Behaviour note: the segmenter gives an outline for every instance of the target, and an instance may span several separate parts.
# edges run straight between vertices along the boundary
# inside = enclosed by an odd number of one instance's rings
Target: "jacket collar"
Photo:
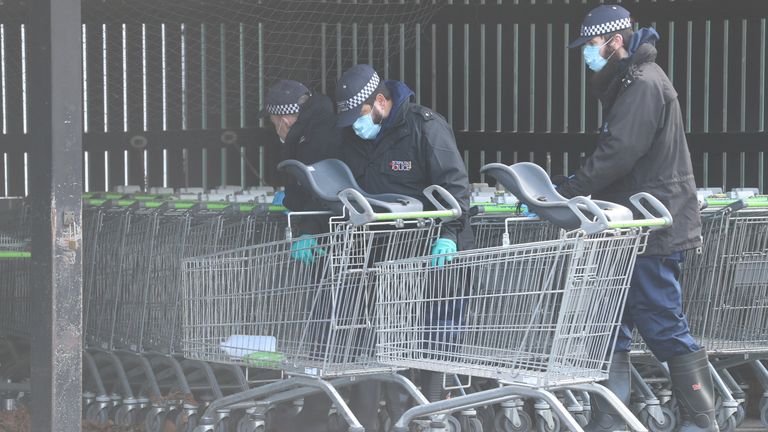
[[[390,114],[382,123],[382,127],[377,137],[373,142],[373,149],[369,149],[370,153],[369,160],[375,160],[382,156],[389,148],[392,143],[397,142],[400,138],[409,134],[409,127],[406,120],[406,114],[411,105],[410,98],[415,95],[412,90],[403,82],[393,80],[389,80],[384,82],[389,90],[393,103]],[[355,140],[359,140],[350,127],[347,132]],[[355,145],[356,150],[364,153],[363,147]]]
[[[325,121],[335,120],[334,109],[332,102],[327,96],[314,94],[301,107],[299,115],[297,120],[290,129],[286,137],[285,144],[292,146],[298,145],[305,140],[305,133],[319,123]]]
[[[396,127],[405,121],[405,113],[409,104],[410,98],[415,95],[412,90],[404,83],[399,81],[389,80],[385,82],[385,84],[389,90],[393,102],[391,111],[389,116],[382,121],[381,133],[386,134],[387,130]]]
[[[631,74],[636,72],[639,65],[656,61],[657,51],[653,43],[649,42],[638,45],[633,55],[629,57],[619,60],[610,60],[603,69],[592,77],[592,94],[601,101],[604,112],[609,112],[620,92],[623,85],[622,82],[627,74]]]

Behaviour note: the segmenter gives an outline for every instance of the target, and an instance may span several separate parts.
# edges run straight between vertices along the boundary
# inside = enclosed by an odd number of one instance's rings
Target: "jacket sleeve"
[[[583,167],[577,171],[573,178],[558,187],[558,192],[565,197],[584,196],[599,192],[631,171],[636,162],[648,152],[652,145],[665,109],[664,99],[661,90],[650,81],[637,79],[619,96],[608,117],[595,151],[586,161]]]
[[[453,132],[446,122],[436,118],[425,122],[422,130],[423,134],[426,166],[429,183],[444,187],[458,202],[462,211],[462,217],[444,224],[441,237],[448,238],[459,244],[458,238],[459,234],[464,228],[468,218],[470,193],[467,173],[464,162],[459,153]]]
[[[312,164],[325,159],[339,157],[339,144],[341,137],[335,126],[335,115],[330,100],[323,100],[323,110],[317,118],[312,118],[304,132],[309,136],[309,140],[296,142],[292,153],[296,159],[306,164]],[[292,177],[286,185],[286,192],[284,203],[287,208],[292,211],[322,211],[326,209],[312,194],[297,183]],[[299,216],[291,221],[295,226],[294,235],[311,234],[320,234],[328,231],[328,215],[318,215],[316,216]]]

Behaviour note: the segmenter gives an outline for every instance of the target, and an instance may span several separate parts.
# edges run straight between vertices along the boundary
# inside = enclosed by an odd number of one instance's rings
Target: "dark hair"
[[[369,105],[373,105],[374,102],[377,95],[380,94],[387,100],[391,100],[391,94],[384,82],[380,82],[376,89],[374,91],[366,100],[363,104]]]
[[[628,49],[631,40],[634,34],[634,30],[632,28],[628,28],[619,31],[607,34],[604,36],[606,41],[609,40],[617,35],[621,35],[623,40],[623,48]]]

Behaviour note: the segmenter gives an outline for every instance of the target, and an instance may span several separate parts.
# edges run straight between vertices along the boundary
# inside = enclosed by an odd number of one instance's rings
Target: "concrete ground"
[[[764,432],[768,430],[768,428],[759,421],[759,419],[754,418],[747,418],[741,426],[737,428],[737,431],[742,432]]]

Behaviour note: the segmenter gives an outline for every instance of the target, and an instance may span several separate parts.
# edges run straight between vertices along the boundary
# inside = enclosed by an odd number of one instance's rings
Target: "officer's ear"
[[[379,104],[381,106],[379,107],[384,107],[386,103],[387,99],[382,93],[378,93],[375,98],[375,102]]]
[[[623,36],[619,33],[615,33],[610,43],[613,50],[618,50],[624,47],[624,41]]]

